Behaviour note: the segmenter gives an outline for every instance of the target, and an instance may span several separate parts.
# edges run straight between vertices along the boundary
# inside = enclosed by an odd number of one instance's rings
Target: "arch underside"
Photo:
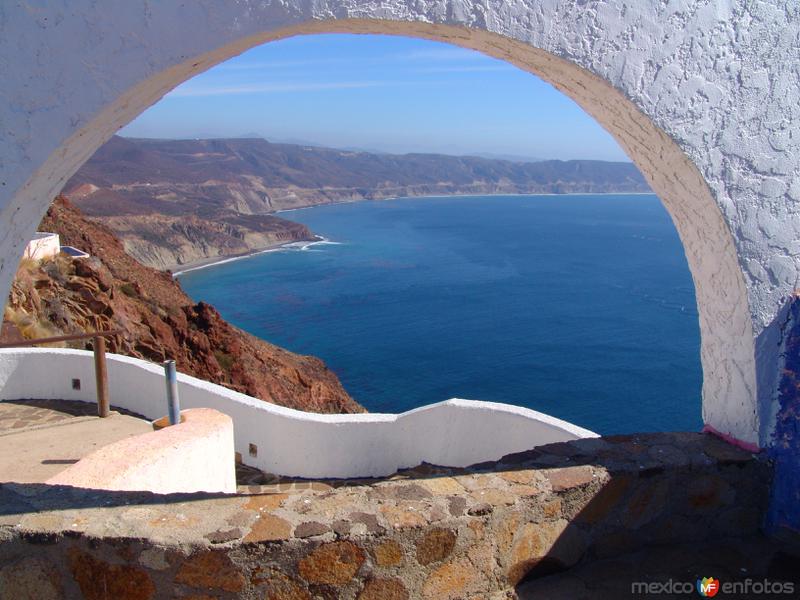
[[[0,293],[7,294],[19,256],[53,198],[68,179],[107,139],[173,88],[197,74],[258,44],[296,35],[320,33],[361,33],[403,35],[457,44],[509,62],[545,80],[575,101],[611,133],[632,159],[666,207],[681,238],[695,285],[701,332],[701,358],[703,369],[703,419],[715,430],[749,444],[759,444],[759,423],[756,405],[756,374],[753,329],[746,288],[731,231],[703,176],[684,151],[641,110],[609,81],[569,61],[517,39],[475,28],[396,20],[332,18],[306,21],[286,27],[233,37],[211,50],[171,63],[126,87],[125,91],[106,99],[83,127],[75,127],[3,207],[1,215],[6,226],[0,241]],[[122,66],[130,58],[123,53],[111,58]],[[201,36],[207,32],[195,31],[193,35]]]

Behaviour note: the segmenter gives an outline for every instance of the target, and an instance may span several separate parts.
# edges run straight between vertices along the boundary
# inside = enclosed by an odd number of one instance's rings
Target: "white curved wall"
[[[323,415],[303,412],[274,405],[180,373],[178,379],[181,408],[213,408],[233,418],[236,451],[241,453],[244,462],[266,472],[291,476],[343,478],[391,475],[400,468],[416,466],[422,462],[459,467],[490,460],[548,443],[597,436],[593,432],[529,409],[497,403],[453,399],[400,414]],[[26,349],[0,350],[0,400],[29,399],[55,399],[95,401],[93,353],[87,351],[63,349],[31,348]],[[107,354],[111,403],[154,420],[166,414],[166,395],[163,367],[140,360],[115,354]],[[72,390],[72,378],[81,379],[81,391]],[[257,444],[258,457],[249,456],[250,443]]]
[[[800,4],[792,0],[753,2],[746,0],[678,0],[667,2],[612,0],[552,0],[507,2],[499,0],[243,0],[236,2],[162,0],[158,2],[74,0],[67,2],[0,4],[0,121],[3,131],[0,143],[0,296],[6,296],[18,257],[52,197],[75,170],[118,129],[182,81],[254,45],[297,33],[342,31],[413,35],[452,42],[508,61],[542,77],[574,99],[614,135],[642,171],[671,214],[683,242],[696,287],[702,340],[704,421],[713,428],[744,442],[767,445],[774,425],[782,308],[800,278],[800,220],[795,209],[800,196],[800,62],[797,49],[800,36]]]

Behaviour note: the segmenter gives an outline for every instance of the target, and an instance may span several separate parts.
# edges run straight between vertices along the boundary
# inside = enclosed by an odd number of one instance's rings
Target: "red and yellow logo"
[[[719,592],[720,586],[720,581],[711,577],[706,577],[697,580],[697,592],[703,597],[714,597]]]

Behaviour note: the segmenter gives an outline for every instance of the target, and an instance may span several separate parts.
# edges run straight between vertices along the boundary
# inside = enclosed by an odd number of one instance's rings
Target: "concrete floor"
[[[73,402],[39,401],[0,402],[0,482],[42,483],[98,448],[125,438],[152,431],[149,421],[129,415],[114,413],[104,420],[92,415],[97,409],[90,403]]]

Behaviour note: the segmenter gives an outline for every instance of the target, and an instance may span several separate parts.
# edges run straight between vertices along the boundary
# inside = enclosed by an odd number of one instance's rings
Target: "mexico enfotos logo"
[[[795,594],[795,586],[793,582],[772,581],[767,579],[758,580],[749,578],[742,580],[721,582],[713,577],[697,578],[696,582],[670,580],[658,582],[654,581],[648,582],[639,581],[631,583],[631,593],[643,595],[661,595],[692,594],[696,593],[705,598],[711,598],[718,595],[722,597],[728,594],[763,595],[785,594],[790,595]]]

